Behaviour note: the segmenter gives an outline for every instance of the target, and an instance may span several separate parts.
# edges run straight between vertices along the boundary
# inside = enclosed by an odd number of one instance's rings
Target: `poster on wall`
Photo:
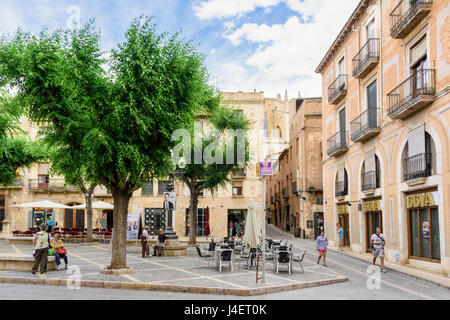
[[[140,215],[141,214],[128,214],[127,223],[127,240],[138,240],[139,233]]]
[[[164,193],[163,210],[171,210],[175,211],[176,209],[176,193],[174,192],[166,192]]]

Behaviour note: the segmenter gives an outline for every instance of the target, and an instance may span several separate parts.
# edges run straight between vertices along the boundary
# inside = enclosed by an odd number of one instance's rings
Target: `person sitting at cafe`
[[[154,247],[154,256],[162,256],[162,249],[166,246],[167,238],[165,234],[163,229],[160,229],[160,234],[159,234],[157,243]]]
[[[61,267],[61,258],[64,260],[65,264],[65,269],[68,269],[68,263],[67,250],[66,250],[62,241],[60,238],[59,234],[55,234],[53,241],[52,240],[51,245],[55,252],[55,255],[54,253],[56,263],[57,271],[61,270],[60,265]]]

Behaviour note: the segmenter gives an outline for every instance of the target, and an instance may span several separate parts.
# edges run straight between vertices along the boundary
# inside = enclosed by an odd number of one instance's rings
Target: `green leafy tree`
[[[109,269],[126,269],[126,227],[129,201],[133,193],[142,186],[143,181],[167,175],[172,167],[170,153],[174,145],[171,135],[174,130],[189,125],[193,120],[194,110],[207,109],[215,91],[208,85],[208,74],[204,64],[204,59],[190,42],[186,42],[177,35],[159,34],[149,18],[142,17],[133,21],[125,36],[125,41],[112,50],[106,59],[101,58],[100,35],[91,22],[79,30],[58,31],[51,34],[44,29],[38,37],[18,31],[13,37],[0,41],[0,85],[7,84],[18,88],[18,96],[29,111],[30,118],[43,128],[44,139],[52,144],[61,139],[57,147],[71,149],[71,155],[82,152],[83,170],[89,173],[89,178],[107,187],[114,199],[114,235],[112,241],[112,257]]]
[[[251,123],[241,114],[229,107],[214,105],[209,114],[199,115],[197,121],[190,128],[188,141],[184,148],[175,148],[174,157],[174,163],[182,166],[177,175],[178,179],[185,183],[189,189],[190,193],[189,218],[189,245],[195,245],[197,232],[197,213],[200,191],[205,190],[215,195],[219,189],[232,182],[230,178],[231,174],[239,169],[245,169],[249,160],[249,145],[247,137],[247,132]],[[220,102],[220,96],[215,102]]]
[[[27,135],[22,131],[18,125],[23,109],[18,105],[16,100],[9,97],[3,92],[0,96],[0,185],[7,186],[13,185],[17,180],[17,173],[19,168],[26,167],[30,167],[33,163],[45,159],[47,155],[46,148],[41,145],[39,141],[31,141]]]

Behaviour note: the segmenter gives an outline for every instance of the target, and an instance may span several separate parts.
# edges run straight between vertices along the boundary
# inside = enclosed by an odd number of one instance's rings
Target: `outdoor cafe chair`
[[[292,272],[292,254],[288,249],[286,246],[280,246],[274,253],[274,257],[273,261],[274,261],[275,272],[278,274],[280,265],[287,265],[288,267],[289,274],[293,273]]]
[[[247,265],[247,269],[250,269],[251,265],[252,267],[254,263],[253,263],[257,256],[257,251],[259,251],[255,248],[251,248],[247,251],[245,251],[242,253],[240,262],[243,261],[245,261]]]
[[[299,262],[300,266],[302,270],[302,273],[304,273],[304,269],[302,264],[305,256],[307,252],[308,251],[302,251],[304,252],[297,255],[294,254],[293,259],[293,261]]]
[[[213,266],[214,258],[214,253],[210,253],[210,252],[200,248],[201,247],[196,247],[197,252],[199,257],[201,258],[200,260],[203,264],[203,262],[207,262],[209,268],[212,264]]]
[[[222,249],[218,251],[218,257],[219,271],[222,272],[222,265],[226,265],[228,264],[232,272],[233,271],[234,271],[233,265],[234,259],[233,251],[230,247],[226,246],[222,246],[221,248]]]

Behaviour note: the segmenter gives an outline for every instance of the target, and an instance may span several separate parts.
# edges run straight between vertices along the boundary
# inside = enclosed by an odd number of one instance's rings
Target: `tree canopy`
[[[143,182],[155,177],[167,175],[172,168],[170,152],[174,145],[171,136],[173,131],[192,123],[196,110],[207,109],[217,101],[214,91],[208,84],[208,75],[203,58],[192,43],[184,40],[178,35],[159,34],[151,18],[141,17],[134,20],[125,35],[125,41],[109,52],[102,52],[100,42],[101,36],[93,20],[79,30],[61,30],[51,33],[45,29],[37,36],[18,30],[14,36],[0,40],[0,86],[9,85],[18,88],[17,98],[28,110],[30,119],[39,125],[45,141],[51,145],[57,146],[64,158],[64,150],[70,150],[66,163],[73,168],[73,177],[78,175],[76,165],[80,164],[91,180],[105,186],[112,192],[114,199],[114,227],[112,269],[126,268],[126,224],[129,200],[133,192],[141,187]]]
[[[47,150],[37,141],[31,141],[29,137],[22,131],[19,125],[22,109],[15,99],[8,97],[4,91],[0,96],[0,185],[7,186],[14,184],[17,180],[17,173],[19,168],[31,166],[34,163],[47,157]]]

